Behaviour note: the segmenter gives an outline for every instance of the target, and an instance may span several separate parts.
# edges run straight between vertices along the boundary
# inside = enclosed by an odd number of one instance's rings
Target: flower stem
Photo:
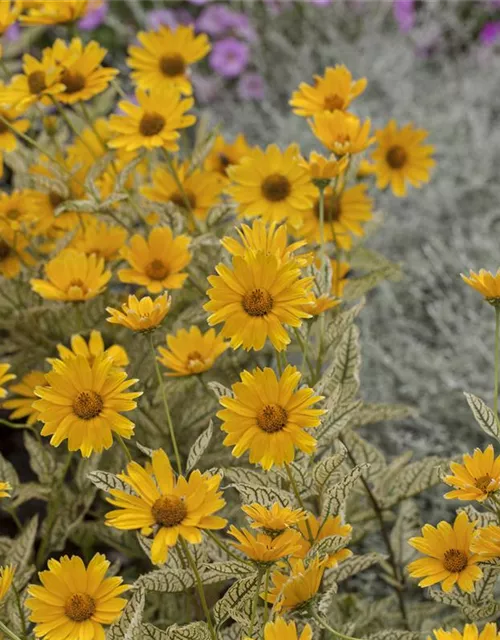
[[[285,467],[289,480],[291,486],[294,494],[302,510],[307,511],[307,510],[301,496],[289,465],[285,462]],[[309,541],[312,546],[314,543],[314,538],[308,519],[305,520]]]
[[[298,344],[300,348],[303,355],[303,361],[302,368],[304,368],[304,363],[306,362],[309,368],[312,377],[313,379],[315,375],[314,366],[308,354],[307,347],[308,347],[307,342],[304,341],[300,335],[300,333],[297,328],[294,328],[294,333]]]
[[[500,307],[495,305],[495,353],[494,376],[494,413],[498,424],[499,421],[498,412],[498,404],[499,382],[499,365],[500,331]]]
[[[281,352],[276,349],[275,349],[277,365],[278,372],[281,377],[283,373],[283,364],[281,356]]]
[[[204,531],[214,542],[214,543],[230,557],[239,562],[246,564],[252,564],[252,563],[240,557],[231,551],[223,542],[219,540],[213,532],[209,530]]]
[[[16,604],[21,622],[22,634],[22,638],[25,639],[27,638],[27,628],[26,621],[23,608],[21,602],[20,595],[16,587],[13,584],[12,588],[13,588]]]
[[[254,627],[257,610],[259,595],[261,581],[264,574],[264,570],[259,566],[258,572],[257,574],[256,589],[252,603],[251,612],[251,616],[248,633],[250,637],[252,636]]]
[[[210,633],[213,640],[217,640],[216,633],[206,599],[202,581],[195,562],[185,541],[180,537],[180,543],[192,571],[194,575],[200,600]]]
[[[125,454],[127,461],[130,462],[133,460],[132,456],[129,449],[128,448],[121,435],[117,433],[116,435],[116,439],[119,445]]]
[[[269,614],[268,607],[269,609],[268,596],[269,587],[270,573],[271,567],[267,567],[265,576],[264,599],[264,625],[266,624],[268,620]]]
[[[324,218],[325,210],[324,186],[320,186],[322,187],[318,187],[319,195],[319,206],[320,244],[320,254],[319,252],[320,261],[323,262],[324,255],[325,251],[325,241],[324,226],[325,222]]]
[[[12,640],[22,640],[16,634],[8,629],[3,622],[0,621],[0,631],[2,631],[6,636]]]
[[[311,608],[310,613],[314,620],[324,629],[330,632],[330,634],[342,640],[358,640],[360,639],[348,636],[339,632],[334,629],[321,617],[313,610]]]

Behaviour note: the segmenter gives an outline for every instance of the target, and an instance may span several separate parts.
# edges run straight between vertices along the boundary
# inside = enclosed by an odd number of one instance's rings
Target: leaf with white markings
[[[337,515],[341,514],[344,508],[347,497],[350,491],[356,482],[369,467],[369,464],[364,463],[355,467],[345,476],[338,482],[326,490],[321,517],[325,518],[330,515]]]
[[[105,471],[98,470],[88,474],[89,479],[97,488],[107,492],[113,489],[124,491],[126,493],[131,494],[132,492],[131,488],[114,474]]]
[[[201,433],[194,443],[189,452],[186,467],[188,471],[192,470],[197,464],[209,445],[213,435],[213,423],[211,420],[207,429]]]
[[[17,473],[13,465],[9,462],[0,454],[0,477],[3,482],[8,482],[11,486],[14,491],[19,484],[19,478]]]
[[[482,399],[468,392],[463,392],[476,420],[479,425],[487,435],[500,441],[500,428],[497,422],[494,412],[486,405]]]
[[[24,444],[29,455],[30,465],[31,468],[37,476],[41,483],[51,483],[56,469],[56,462],[52,450],[47,447],[26,432],[24,434]]]
[[[144,591],[140,589],[133,594],[122,613],[118,621],[111,625],[107,632],[107,640],[140,640],[142,636],[141,629],[141,621],[145,603],[145,595]]]
[[[247,598],[253,596],[256,586],[256,575],[251,575],[235,582],[227,591],[224,595],[215,605],[213,609],[213,615],[216,624],[220,624],[232,616],[234,609],[243,601]]]
[[[383,559],[382,555],[376,552],[372,552],[362,555],[354,555],[344,560],[335,567],[328,573],[327,580],[328,582],[333,581],[337,583],[347,579],[360,572],[365,570],[378,563]]]
[[[320,461],[313,469],[313,478],[317,485],[320,492],[327,483],[331,477],[340,466],[346,457],[347,451],[341,443],[339,452]]]
[[[313,557],[316,555],[321,556],[327,556],[332,555],[343,548],[349,543],[350,535],[345,536],[337,535],[332,535],[322,539],[312,546],[307,555]]]
[[[250,504],[256,502],[266,507],[271,507],[274,503],[278,503],[284,507],[288,507],[292,505],[294,501],[292,494],[283,490],[279,490],[269,487],[241,483],[231,485],[237,490],[244,504]]]
[[[134,588],[142,589],[149,591],[172,593],[183,591],[192,587],[195,583],[192,573],[187,570],[159,569],[145,574],[139,577],[134,584]]]
[[[207,383],[207,385],[213,392],[217,397],[220,401],[220,398],[228,396],[229,397],[233,397],[233,393],[230,389],[219,383],[214,381],[212,381]]]

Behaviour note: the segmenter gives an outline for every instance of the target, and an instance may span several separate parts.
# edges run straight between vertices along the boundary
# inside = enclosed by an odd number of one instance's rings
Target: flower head
[[[330,536],[335,536],[346,537],[346,542],[352,531],[352,527],[348,524],[342,524],[342,520],[340,516],[328,516],[326,521],[311,514],[304,520],[298,523],[298,528],[301,534],[300,546],[299,550],[295,552],[294,557],[304,559],[312,547],[309,537],[312,534],[314,544]],[[328,568],[333,567],[343,560],[351,556],[352,552],[348,549],[340,549],[340,550],[328,556],[325,566]]]
[[[479,561],[483,561],[500,557],[500,526],[494,525],[490,525],[480,529],[478,529],[472,539],[471,546],[471,550],[479,556]]]
[[[29,243],[28,239],[11,226],[4,224],[0,221],[0,274],[7,279],[11,279],[16,277],[20,273],[22,264],[29,265],[33,265],[35,261],[31,255],[27,250]]]
[[[273,622],[267,622],[264,628],[264,640],[312,640],[312,630],[309,624],[305,625],[301,634],[299,635],[294,621],[287,622],[283,617],[276,617]],[[247,637],[243,640],[253,640]],[[495,639],[487,639],[491,640]]]
[[[360,120],[352,114],[341,111],[319,113],[314,116],[311,126],[314,135],[332,152],[337,156],[343,156],[347,154],[355,154],[364,150],[372,144],[375,138],[369,136],[371,123],[369,119],[362,124]]]
[[[327,158],[313,151],[310,154],[308,161],[302,159],[302,164],[309,172],[311,179],[318,186],[326,186],[333,179],[343,174],[347,168],[348,164],[348,158],[344,156],[338,159],[332,154]]]
[[[31,0],[28,12],[20,17],[21,22],[27,25],[50,25],[72,23],[84,17],[89,7],[89,0]]]
[[[323,575],[326,565],[326,559],[321,560],[316,557],[306,566],[302,560],[296,560],[291,562],[291,570],[290,574],[282,572],[284,570],[276,570],[271,575],[272,584],[267,595],[267,601],[274,604],[273,608],[278,612],[285,611],[292,611],[305,608],[316,595],[321,585]]]
[[[12,488],[9,482],[1,481],[0,482],[0,498],[10,497],[9,496],[12,489]]]
[[[13,108],[0,107],[0,115],[3,120],[7,121],[11,128],[8,127],[6,123],[0,120],[0,177],[3,177],[3,154],[14,151],[17,147],[18,143],[18,139],[15,132],[19,134],[25,133],[30,128],[30,122],[28,119],[19,117],[23,112]],[[0,96],[4,88],[0,83]],[[0,12],[2,7],[0,2]]]
[[[259,533],[254,536],[251,532],[246,529],[239,530],[235,527],[231,526],[228,533],[234,537],[238,542],[229,543],[252,560],[258,563],[273,563],[282,558],[292,555],[298,548],[298,541],[301,535],[296,531],[289,529],[275,536],[270,536],[264,533]]]
[[[87,359],[91,366],[97,358],[102,356],[111,359],[116,367],[125,367],[130,363],[125,349],[119,345],[113,345],[106,349],[104,343],[101,332],[92,329],[88,342],[80,335],[76,334],[71,337],[71,349],[59,343],[57,347],[59,358],[64,361],[75,358],[79,355]],[[54,364],[55,359],[48,359],[49,364]]]
[[[214,45],[209,58],[209,64],[213,70],[223,77],[232,78],[239,76],[246,67],[249,61],[250,51],[248,44],[234,37],[230,37],[217,41]]]
[[[460,275],[464,282],[483,295],[487,302],[495,306],[500,305],[500,267],[495,274],[482,268],[477,274],[471,270],[468,277],[463,274]]]
[[[445,477],[443,482],[455,488],[444,496],[445,498],[483,502],[500,488],[500,456],[495,458],[493,446],[489,444],[484,452],[476,448],[473,455],[465,454],[463,458],[463,464],[451,461],[450,466],[452,474]]]
[[[0,602],[5,598],[12,584],[15,571],[14,566],[10,565],[0,567]]]
[[[27,425],[33,425],[38,419],[39,412],[33,408],[33,402],[38,399],[34,392],[36,387],[46,385],[45,374],[40,371],[31,371],[20,379],[19,383],[9,386],[9,392],[14,394],[18,397],[10,398],[1,404],[4,409],[12,410],[9,416],[10,420],[18,420],[22,418],[26,419]]]
[[[2,35],[16,22],[23,7],[21,0],[4,0],[0,5],[0,35]]]
[[[242,511],[252,520],[250,527],[254,529],[262,529],[270,535],[280,532],[295,526],[306,518],[307,514],[301,509],[292,509],[288,507],[283,507],[278,503],[274,503],[269,509],[257,503],[242,506]]]
[[[204,167],[206,171],[214,172],[219,174],[223,178],[225,182],[228,180],[227,172],[228,168],[239,163],[243,157],[247,156],[250,152],[251,148],[248,144],[243,134],[239,134],[232,143],[227,142],[222,135],[218,135],[215,139],[214,143],[204,162]]]
[[[168,293],[164,293],[153,300],[148,296],[144,297],[139,300],[136,296],[129,295],[127,303],[124,303],[121,310],[110,307],[106,309],[110,315],[106,320],[113,324],[119,324],[137,332],[149,332],[157,328],[162,322],[166,316],[171,306],[171,298]]]
[[[109,226],[103,222],[92,218],[84,227],[78,231],[71,245],[75,249],[88,255],[93,254],[106,260],[111,260],[117,258],[120,250],[125,244],[127,237],[127,231],[123,227],[116,225]]]
[[[7,390],[3,388],[3,385],[16,377],[14,374],[8,372],[10,368],[10,364],[6,363],[0,363],[0,398],[4,398],[7,394]]]
[[[159,355],[158,361],[170,370],[166,375],[177,377],[198,374],[208,370],[213,366],[215,361],[230,345],[220,335],[216,335],[213,328],[202,334],[198,327],[192,326],[189,330],[181,329],[174,335],[167,335],[166,339],[168,348],[158,347]]]
[[[500,634],[495,623],[488,623],[483,628],[481,632],[480,632],[475,624],[466,624],[462,632],[455,628],[449,631],[446,631],[442,628],[433,630],[434,638],[428,635],[427,640],[500,640]]]

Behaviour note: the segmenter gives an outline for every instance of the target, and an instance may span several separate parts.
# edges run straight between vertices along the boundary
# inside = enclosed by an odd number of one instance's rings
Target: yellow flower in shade
[[[487,302],[495,306],[500,304],[500,267],[495,274],[482,268],[477,274],[471,270],[468,277],[463,274],[460,274],[464,282],[483,295]]]
[[[28,240],[21,234],[9,225],[7,225],[0,220],[0,274],[8,279],[14,278],[20,273],[22,264],[28,265],[32,265],[36,262],[31,255],[27,252]]]
[[[408,568],[410,576],[416,578],[423,578],[419,583],[419,587],[425,587],[440,583],[444,592],[450,592],[456,583],[463,592],[472,592],[474,588],[474,583],[482,577],[482,571],[477,565],[481,558],[472,552],[471,543],[474,532],[475,522],[470,522],[466,513],[462,511],[456,518],[453,526],[444,521],[440,522],[436,528],[426,523],[422,530],[423,537],[414,537],[409,540],[409,544],[426,556],[409,563]]]
[[[167,292],[153,300],[149,297],[144,297],[139,300],[136,296],[130,295],[128,298],[128,302],[123,304],[121,310],[110,307],[106,309],[110,315],[106,320],[113,324],[118,324],[137,332],[150,332],[159,326],[167,315],[171,305],[171,299]]]
[[[105,271],[104,260],[94,255],[89,256],[73,249],[65,249],[45,265],[46,280],[38,279],[30,280],[32,289],[42,297],[50,300],[71,301],[81,301],[91,299],[102,293],[111,277],[111,271]]]
[[[88,9],[89,0],[34,0],[28,10],[27,14],[20,17],[21,22],[27,25],[49,25],[69,23],[74,22],[85,16]]]
[[[26,132],[30,128],[30,123],[29,119],[19,118],[21,114],[20,110],[1,107],[0,112],[0,177],[3,177],[3,154],[11,152],[17,148],[18,140],[14,131],[21,134]],[[4,86],[0,83],[0,96],[4,90]],[[13,131],[8,127],[4,120],[15,130]],[[0,2],[0,13],[2,10],[2,5]]]
[[[374,163],[373,171],[377,179],[376,184],[379,189],[383,189],[390,185],[393,194],[398,197],[406,196],[407,182],[418,188],[423,184],[428,182],[430,178],[430,169],[436,164],[431,156],[434,151],[434,146],[422,144],[429,134],[425,129],[414,129],[412,124],[408,124],[399,129],[395,120],[391,120],[384,129],[375,132],[377,143],[376,149],[372,152],[371,157]]]
[[[2,498],[9,497],[11,489],[12,489],[11,485],[7,482],[0,481],[0,498]],[[1,596],[0,599],[1,601]]]
[[[310,179],[308,171],[300,164],[299,148],[296,144],[290,145],[283,153],[274,143],[265,150],[255,149],[241,160],[239,164],[229,167],[227,172],[232,184],[227,191],[239,205],[239,217],[261,216],[267,222],[288,220],[293,227],[300,223],[302,213],[310,209],[316,190]]]
[[[325,71],[324,76],[315,75],[313,87],[303,82],[293,94],[289,103],[293,108],[294,114],[307,117],[326,111],[331,112],[337,110],[345,111],[354,99],[364,92],[368,81],[364,78],[353,82],[351,72],[343,65],[337,65],[333,67],[328,67]]]
[[[446,631],[442,628],[433,630],[434,638],[427,636],[427,640],[500,640],[500,633],[498,632],[496,623],[489,623],[484,626],[482,631],[480,632],[475,624],[466,624],[462,632],[455,628],[450,631]]]
[[[272,622],[268,622],[264,627],[264,640],[312,640],[312,630],[309,624],[305,625],[301,634],[299,635],[294,621],[286,622],[282,617],[278,617]],[[253,640],[247,637],[243,640]]]
[[[473,536],[471,544],[471,549],[476,555],[478,553],[479,561],[483,561],[500,557],[500,527],[497,525],[490,525],[486,527],[478,529]]]
[[[311,127],[314,134],[327,148],[337,156],[341,156],[358,153],[364,150],[374,142],[375,137],[369,137],[371,124],[369,119],[362,123],[356,116],[340,111],[326,112],[316,114],[311,124]]]
[[[223,184],[216,172],[208,172],[198,169],[188,172],[189,167],[187,163],[179,164],[175,167],[177,181],[165,167],[158,167],[152,174],[152,186],[145,186],[141,188],[141,193],[154,202],[171,202],[183,209],[189,208],[198,219],[205,219],[208,212],[219,200],[223,189]],[[183,190],[179,189],[179,182]]]
[[[27,425],[33,425],[38,419],[39,412],[33,408],[32,404],[37,398],[34,392],[35,388],[46,384],[45,375],[42,371],[31,371],[20,379],[19,383],[10,386],[9,391],[17,396],[4,401],[1,406],[5,409],[12,410],[9,416],[10,420],[26,419]]]
[[[283,507],[278,503],[274,503],[269,509],[257,503],[242,506],[242,511],[252,520],[250,527],[256,529],[262,529],[269,533],[278,533],[296,525],[300,522],[305,519],[307,514],[301,509],[291,509],[287,507]]]
[[[10,26],[16,22],[23,7],[22,0],[3,0],[0,4],[0,35],[4,34]]]
[[[93,254],[106,260],[111,260],[117,258],[120,250],[125,244],[127,237],[127,231],[123,227],[116,225],[109,226],[105,223],[92,218],[91,221],[85,223],[84,230],[80,228],[71,244],[72,248],[89,255]]]
[[[231,338],[231,346],[235,349],[241,346],[247,350],[259,350],[263,348],[268,337],[275,348],[281,352],[290,342],[290,338],[283,324],[298,328],[304,318],[311,317],[304,309],[309,301],[308,295],[312,284],[312,277],[301,278],[300,270],[295,261],[280,262],[276,256],[259,251],[245,258],[234,256],[231,268],[221,263],[216,268],[218,275],[207,277],[211,287],[206,293],[210,300],[203,308],[211,313],[208,319],[210,326],[224,322],[221,335],[226,338]]]
[[[304,559],[311,548],[311,544],[309,538],[311,532],[315,544],[316,543],[330,536],[337,536],[346,537],[351,535],[352,527],[348,524],[342,524],[341,516],[330,516],[323,522],[323,518],[317,518],[311,514],[306,519],[299,522],[298,527],[301,534],[300,545],[299,551],[295,552],[294,557]],[[328,568],[333,567],[343,560],[351,556],[352,552],[348,549],[342,549],[328,556],[325,566]]]
[[[14,567],[11,564],[6,566],[0,567],[0,602],[5,598],[12,584],[15,571]]]
[[[451,461],[450,466],[453,475],[449,475],[444,478],[444,482],[455,489],[445,494],[444,498],[483,502],[500,488],[500,456],[495,458],[493,446],[489,445],[485,450],[475,449],[473,455],[465,454],[463,458],[463,464]]]
[[[80,450],[84,457],[89,457],[93,451],[100,452],[111,447],[113,443],[113,432],[125,438],[131,438],[135,425],[121,413],[136,409],[137,404],[135,400],[143,392],[125,392],[129,387],[136,383],[137,379],[127,379],[127,374],[117,369],[113,360],[102,355],[95,358],[91,365],[86,357],[79,355],[64,361],[56,360],[52,362],[53,370],[45,376],[47,386],[35,388],[35,393],[40,399],[33,404],[34,409],[40,412],[39,420],[45,424],[40,434],[51,437],[50,444],[57,447],[67,438],[69,451]]]
[[[270,564],[274,563],[278,560],[291,555],[299,548],[298,543],[300,539],[300,534],[296,531],[289,529],[275,536],[270,536],[264,533],[258,533],[255,537],[251,532],[246,529],[239,530],[235,527],[231,526],[228,533],[238,541],[229,543],[243,553],[249,558],[257,563]]]
[[[79,165],[83,168],[85,175],[97,158],[100,158],[108,152],[107,143],[113,135],[110,129],[108,120],[104,118],[98,118],[93,123],[93,128],[87,127],[81,130],[79,134],[67,148],[67,159],[69,167],[73,168]],[[98,178],[97,183],[100,183]]]
[[[205,34],[195,35],[194,31],[192,26],[179,26],[174,30],[162,24],[156,32],[139,32],[137,36],[141,46],[135,45],[129,47],[127,63],[132,70],[131,75],[132,80],[142,89],[169,88],[174,87],[186,94],[192,94],[191,83],[189,79],[189,66],[205,57],[210,50],[209,40]]]
[[[204,165],[205,170],[217,173],[226,183],[227,179],[227,172],[228,168],[239,163],[243,157],[247,156],[251,152],[251,148],[248,144],[243,134],[239,134],[232,143],[227,142],[221,134],[217,136],[211,149],[205,160]]]
[[[219,487],[222,476],[203,474],[198,470],[193,471],[187,479],[182,476],[175,479],[169,460],[165,452],[161,449],[153,452],[152,457],[153,476],[135,462],[129,462],[126,473],[117,476],[133,489],[133,495],[117,489],[109,490],[112,497],[107,500],[118,509],[106,513],[106,524],[118,529],[129,530],[140,530],[144,535],[155,534],[151,550],[151,558],[156,565],[166,562],[169,548],[175,546],[180,536],[192,544],[202,543],[202,530],[223,529],[228,521],[214,514],[226,506]]]
[[[198,374],[208,370],[213,366],[215,361],[230,345],[220,335],[216,335],[214,329],[210,329],[203,335],[198,327],[192,326],[189,330],[181,329],[174,335],[167,335],[166,340],[169,349],[161,347],[157,348],[160,354],[158,361],[170,370],[166,375],[177,377]]]
[[[180,289],[188,276],[183,270],[191,261],[191,254],[188,250],[190,239],[187,235],[180,235],[174,238],[171,229],[167,227],[156,227],[150,233],[147,240],[137,234],[131,238],[129,247],[124,247],[121,251],[122,257],[129,263],[130,267],[118,271],[118,277],[123,282],[145,286],[150,293],[160,293],[167,289]]]
[[[292,560],[290,574],[277,570],[271,574],[271,580],[273,584],[267,595],[267,601],[273,604],[273,608],[277,611],[291,611],[301,609],[307,606],[316,595],[321,585],[323,575],[326,565],[326,559],[321,560],[317,556],[305,567],[303,560]],[[260,595],[264,597],[265,593]]]
[[[308,161],[302,159],[301,164],[308,170],[312,181],[321,185],[343,174],[347,168],[349,162],[347,157],[343,157],[338,159],[333,155],[331,155],[327,158],[313,151],[310,154]]]
[[[8,372],[10,368],[10,364],[6,363],[0,363],[0,398],[4,398],[7,394],[7,390],[3,388],[3,384],[4,385],[11,380],[17,377],[13,374]]]
[[[96,358],[103,356],[112,359],[115,367],[126,367],[129,363],[128,356],[124,348],[118,345],[113,345],[106,349],[104,343],[101,333],[96,330],[92,330],[88,342],[80,335],[76,334],[71,337],[71,349],[61,344],[56,345],[60,359],[64,361],[75,358],[79,355],[87,359],[91,367]],[[49,358],[48,362],[52,364],[57,360]]]
[[[117,135],[107,143],[111,148],[122,148],[127,151],[131,151],[141,148],[151,149],[160,147],[168,151],[177,151],[179,147],[177,142],[180,135],[178,130],[192,125],[196,120],[195,115],[185,114],[194,104],[193,98],[183,98],[174,88],[164,89],[155,88],[149,93],[137,89],[136,96],[138,104],[126,101],[119,102],[118,107],[125,115],[112,114],[109,121],[110,130]]]
[[[31,610],[30,621],[36,624],[34,631],[35,636],[47,640],[104,640],[105,634],[103,626],[111,624],[119,618],[127,601],[119,596],[129,589],[128,585],[124,585],[121,577],[105,577],[110,565],[103,554],[96,553],[86,567],[80,556],[63,556],[58,560],[50,559],[47,565],[49,569],[38,573],[42,585],[28,585],[29,598],[25,601],[27,608]]]
[[[39,235],[47,230],[51,223],[50,216],[50,212],[46,205],[44,195],[32,189],[23,189],[21,190],[14,190],[10,193],[4,192],[0,193],[0,225],[11,227],[15,231],[27,237]]]
[[[236,457],[240,457],[245,451],[250,450],[250,463],[260,463],[263,468],[268,470],[274,465],[281,466],[294,460],[296,448],[308,454],[314,451],[316,444],[315,438],[306,430],[317,427],[320,423],[320,416],[326,412],[320,409],[314,409],[310,407],[320,401],[323,397],[314,395],[314,390],[307,386],[295,391],[301,377],[300,373],[294,366],[288,365],[279,380],[271,368],[256,369],[251,373],[244,370],[240,376],[242,381],[232,385],[234,397],[224,396],[219,401],[224,408],[217,413],[222,422],[222,430],[228,434],[222,443],[227,446],[234,446],[232,453]]]

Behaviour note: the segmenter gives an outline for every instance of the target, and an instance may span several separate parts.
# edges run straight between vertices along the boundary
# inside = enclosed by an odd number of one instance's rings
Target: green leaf
[[[53,448],[46,447],[26,431],[24,433],[24,444],[29,454],[30,466],[42,484],[51,484],[57,466],[55,458],[52,452]]]
[[[17,507],[32,499],[43,500],[49,500],[52,490],[50,486],[38,484],[39,483],[25,483],[19,486],[16,491],[15,498],[12,502],[12,506]]]
[[[258,485],[254,485],[242,483],[230,485],[236,489],[240,495],[243,504],[250,504],[256,502],[268,508],[272,506],[272,504],[277,503],[284,507],[290,507],[294,502],[294,498],[292,494],[286,491]]]
[[[467,505],[461,508],[457,511],[464,511],[468,516],[469,520],[476,523],[476,528],[484,528],[492,524],[497,524],[497,518],[495,514],[489,512],[476,510],[472,505]]]
[[[359,426],[392,420],[401,420],[410,417],[414,417],[417,413],[416,409],[407,405],[399,404],[371,403],[367,403],[362,405],[357,417],[357,425]]]
[[[357,433],[351,430],[346,432],[343,437],[343,440],[353,460],[356,464],[367,463],[371,466],[369,472],[370,477],[383,473],[387,466],[383,453],[376,447],[365,440]]]
[[[390,484],[387,490],[387,495],[382,496],[379,501],[385,509],[407,498],[414,496],[431,487],[441,482],[440,472],[441,466],[449,463],[448,459],[442,458],[435,456],[431,456],[407,465],[391,478]]]
[[[209,564],[199,566],[199,569],[203,584],[207,584],[216,583],[246,575],[249,573],[254,571],[252,565],[243,562],[231,561],[225,562],[212,562]]]
[[[362,555],[354,555],[344,560],[331,570],[328,573],[327,580],[328,582],[333,581],[337,583],[341,582],[360,572],[365,570],[378,563],[383,559],[382,555],[376,552],[372,552]]]
[[[350,542],[350,535],[347,536],[333,535],[322,539],[312,546],[307,555],[313,557],[316,555],[323,556],[327,556],[335,554],[338,551],[344,548]]]
[[[217,397],[219,399],[226,396],[233,397],[233,394],[231,390],[218,382],[213,381],[206,384],[214,393]]]
[[[343,299],[347,301],[353,300],[359,298],[375,287],[381,282],[388,279],[397,281],[403,276],[399,265],[391,264],[375,270],[358,278],[349,278],[343,293]]]
[[[479,425],[488,436],[500,441],[500,428],[493,411],[478,397],[465,391],[464,394],[476,420]]]
[[[98,489],[108,492],[113,489],[124,491],[125,493],[132,494],[132,489],[115,475],[105,471],[98,470],[89,473],[88,478]]]
[[[139,577],[134,584],[134,588],[143,589],[147,591],[152,591],[170,593],[174,593],[184,591],[194,586],[195,581],[191,572],[187,570],[174,570],[162,568],[145,574]]]
[[[332,475],[340,466],[346,457],[347,451],[344,446],[340,443],[340,451],[337,453],[324,459],[317,463],[313,470],[313,478],[317,485],[320,492],[328,482]]]
[[[367,640],[418,640],[421,638],[421,634],[419,632],[415,632],[403,630],[393,629],[388,629],[369,635]]]
[[[19,478],[15,469],[13,465],[3,457],[0,452],[0,476],[1,480],[10,484],[14,493],[19,484]]]
[[[13,564],[19,572],[24,569],[28,565],[32,552],[36,537],[38,526],[38,516],[34,515],[24,527],[23,530],[14,542],[9,552],[8,559],[9,564]]]
[[[409,538],[419,534],[420,526],[420,520],[418,506],[411,500],[405,500],[400,506],[397,518],[391,531],[390,536],[391,546],[399,566],[406,566],[415,556],[415,551],[408,543]]]
[[[278,475],[273,471],[263,472],[256,469],[251,469],[243,467],[224,468],[224,477],[234,484],[247,484],[267,487],[269,486],[280,487],[280,480]]]
[[[359,409],[362,405],[362,400],[354,400],[356,401],[345,403],[339,403],[335,405],[329,410],[329,403],[326,405],[328,412],[322,419],[322,422],[317,431],[317,438],[320,442],[320,448],[324,447],[326,438],[330,442],[339,437],[351,423],[357,422]]]
[[[331,515],[340,515],[343,511],[348,494],[356,482],[369,467],[366,462],[351,469],[348,474],[343,477],[339,482],[328,488],[325,494],[321,517],[325,518]]]
[[[255,591],[257,579],[255,575],[251,575],[235,582],[226,592],[222,598],[217,602],[213,608],[213,615],[215,623],[218,625],[222,624],[226,619],[233,616],[235,611],[245,600],[252,596]]]
[[[184,626],[180,626],[174,625],[169,627],[166,631],[165,640],[211,640],[211,635],[208,626],[205,622],[195,622]]]
[[[145,604],[145,595],[144,590],[140,589],[135,591],[122,613],[118,621],[110,626],[107,632],[107,640],[141,640],[142,636],[141,629],[141,621]]]
[[[209,445],[213,435],[213,421],[211,420],[207,429],[201,433],[189,451],[186,467],[187,471],[192,470],[197,464]]]

